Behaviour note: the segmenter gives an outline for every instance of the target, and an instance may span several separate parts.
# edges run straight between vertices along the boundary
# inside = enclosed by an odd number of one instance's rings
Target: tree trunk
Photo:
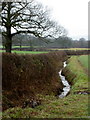
[[[22,40],[20,40],[20,52],[22,48]]]
[[[12,47],[12,41],[11,28],[11,17],[10,13],[11,7],[11,3],[8,3],[8,6],[7,17],[6,30],[7,31],[6,34],[7,32],[6,37],[6,41],[5,46],[6,52],[7,52],[11,53]]]
[[[6,38],[5,48],[6,52],[11,53],[12,47],[12,38],[10,37],[8,38]]]
[[[7,35],[4,37],[6,37],[5,48],[6,52],[7,52],[11,53],[12,47],[12,39],[11,30],[11,26],[10,26],[8,27],[7,28]]]

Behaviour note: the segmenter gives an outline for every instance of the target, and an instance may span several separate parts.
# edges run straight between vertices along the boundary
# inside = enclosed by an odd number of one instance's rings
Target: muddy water
[[[63,98],[64,97],[68,94],[70,90],[70,86],[68,82],[65,78],[66,77],[62,75],[62,68],[59,73],[60,78],[62,82],[65,87],[64,86],[63,91],[59,96],[59,98]],[[67,66],[66,61],[63,63],[63,68],[65,68]]]

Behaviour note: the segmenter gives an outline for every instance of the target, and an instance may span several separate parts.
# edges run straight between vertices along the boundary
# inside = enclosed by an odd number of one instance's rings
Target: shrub
[[[52,92],[55,94],[57,94],[57,90],[60,88],[61,90],[63,87],[62,83],[60,80],[58,73],[59,71],[62,67],[62,61],[63,61],[68,58],[67,57],[66,53],[63,51],[59,51],[61,52],[52,52],[47,54],[31,55],[23,55],[4,53],[2,55],[2,74],[3,78],[2,83],[3,95],[8,99],[14,103],[14,105],[18,104],[18,106],[23,99],[35,97],[36,94],[51,94]],[[4,99],[3,102],[4,104]]]

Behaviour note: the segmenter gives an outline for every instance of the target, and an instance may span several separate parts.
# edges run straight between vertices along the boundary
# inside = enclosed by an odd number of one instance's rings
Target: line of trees
[[[85,38],[81,38],[78,40],[74,40],[71,38],[66,36],[62,36],[62,37],[57,38],[52,45],[51,43],[50,45],[55,47],[56,45],[56,47],[65,48],[88,48],[89,46],[88,47],[89,40],[88,42]]]
[[[33,50],[35,46],[39,47],[54,48],[52,47],[57,48],[88,48],[89,47],[89,43],[90,41],[88,41],[84,38],[80,38],[79,40],[73,40],[72,38],[65,36],[61,36],[56,39],[49,39],[47,38],[43,39],[37,38],[33,36],[29,35],[22,34],[14,36],[12,40],[13,46],[20,46],[20,50],[22,46],[30,46],[30,49],[28,50]]]
[[[25,34],[30,34],[40,38],[40,39],[44,39],[43,38],[46,40],[45,38],[58,38],[58,37],[66,34],[67,33],[65,29],[57,23],[51,20],[50,17],[50,11],[45,8],[40,4],[38,4],[35,0],[31,0],[28,2],[2,2],[2,9],[1,14],[2,26],[1,24],[2,33],[4,40],[4,44],[6,52],[7,52],[11,53],[12,47],[12,40],[14,36],[22,33]]]

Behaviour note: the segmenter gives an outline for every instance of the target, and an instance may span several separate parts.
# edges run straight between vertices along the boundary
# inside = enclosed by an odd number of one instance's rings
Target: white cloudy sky
[[[87,40],[88,32],[88,1],[90,0],[36,0],[44,4],[45,5],[47,5],[51,10],[52,8],[52,15],[54,18],[56,20],[65,28],[68,30],[68,36],[72,37],[74,39],[79,39],[81,37],[85,37]]]

